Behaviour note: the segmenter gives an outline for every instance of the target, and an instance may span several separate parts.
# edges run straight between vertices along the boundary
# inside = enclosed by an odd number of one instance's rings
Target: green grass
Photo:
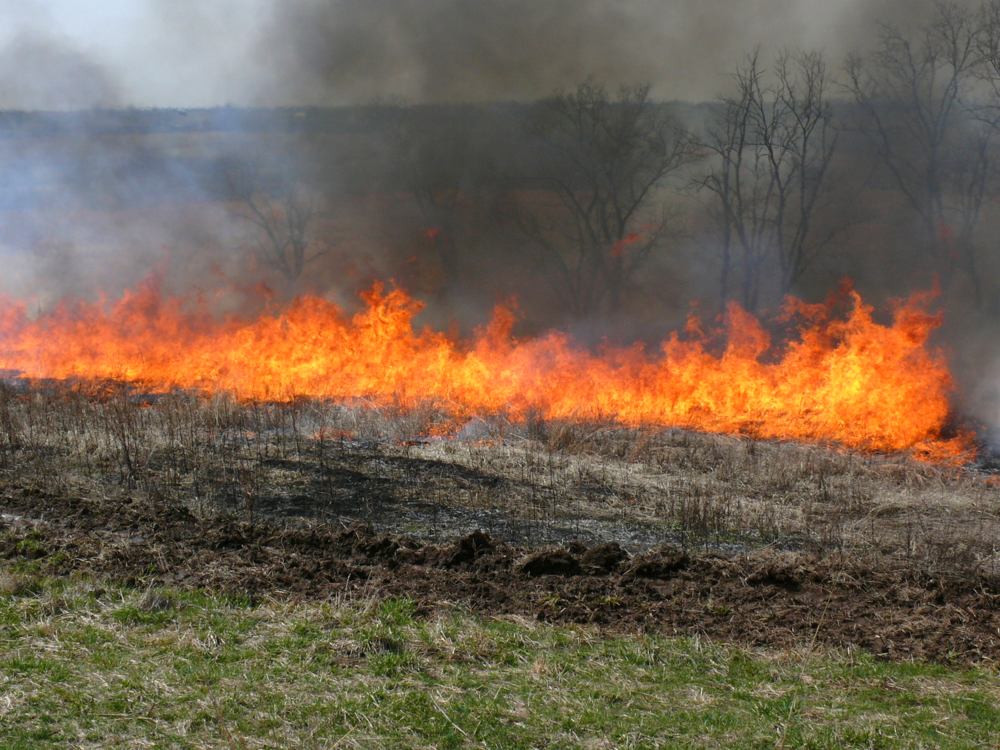
[[[865,655],[753,652],[698,640],[647,635],[606,636],[591,628],[557,627],[520,619],[481,619],[459,609],[429,618],[418,618],[410,601],[250,603],[196,592],[128,589],[102,582],[37,578],[0,573],[0,748],[92,747],[231,748],[435,747],[440,748],[771,748],[994,747],[1000,734],[1000,681],[995,671],[913,663],[885,663]]]

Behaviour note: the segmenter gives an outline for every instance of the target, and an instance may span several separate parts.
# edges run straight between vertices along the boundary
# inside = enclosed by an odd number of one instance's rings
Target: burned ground
[[[143,586],[202,587],[255,598],[410,597],[423,613],[458,606],[486,615],[514,614],[561,622],[593,623],[609,630],[696,634],[755,646],[861,649],[889,657],[992,662],[1000,656],[999,496],[993,476],[970,469],[942,469],[899,456],[872,456],[825,448],[659,429],[627,430],[611,424],[527,424],[499,419],[444,428],[440,412],[296,402],[268,406],[174,396],[157,399],[37,389],[5,392],[0,418],[0,552],[9,565],[55,575],[91,575]]]

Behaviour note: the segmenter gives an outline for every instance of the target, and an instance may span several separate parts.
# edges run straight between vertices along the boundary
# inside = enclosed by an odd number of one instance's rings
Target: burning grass
[[[360,400],[382,410],[403,403],[412,411],[443,409],[450,430],[475,417],[507,416],[516,422],[531,419],[603,422],[612,420],[624,426],[668,425],[709,432],[837,444],[866,451],[908,451],[932,461],[961,461],[969,455],[969,435],[949,436],[951,380],[944,354],[928,345],[928,337],[942,319],[927,312],[933,294],[918,294],[893,306],[891,324],[879,324],[859,296],[847,287],[824,305],[809,305],[790,298],[772,330],[784,329],[781,340],[773,343],[771,329],[733,304],[715,329],[692,317],[683,335],[671,334],[655,352],[607,345],[595,354],[557,332],[522,342],[511,337],[514,315],[502,306],[474,338],[465,342],[412,326],[421,305],[400,290],[385,291],[379,285],[363,295],[365,309],[353,317],[315,295],[299,297],[286,309],[271,309],[255,317],[215,320],[200,300],[164,297],[155,276],[108,309],[102,304],[64,303],[48,314],[31,320],[23,303],[0,303],[0,361],[23,377],[122,381],[146,391],[186,389],[209,395],[229,393],[244,401],[290,400],[303,396],[347,403]]]

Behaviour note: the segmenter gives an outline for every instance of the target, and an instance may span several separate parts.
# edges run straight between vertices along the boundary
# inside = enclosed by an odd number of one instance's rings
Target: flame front
[[[252,318],[213,319],[204,303],[185,298],[163,297],[155,275],[114,304],[67,303],[32,320],[23,302],[0,301],[0,365],[29,378],[120,379],[154,391],[180,388],[232,393],[241,399],[282,400],[301,395],[337,400],[364,399],[374,404],[437,404],[457,419],[501,413],[560,419],[612,419],[629,426],[666,425],[759,437],[836,443],[861,450],[908,451],[932,460],[950,460],[964,454],[971,442],[967,436],[944,439],[952,382],[944,355],[926,344],[940,317],[926,313],[931,294],[918,294],[894,307],[892,325],[879,325],[856,293],[846,289],[847,312],[838,318],[833,305],[808,305],[789,298],[781,320],[797,324],[787,344],[774,346],[761,322],[734,304],[729,307],[720,330],[704,329],[699,319],[691,319],[683,335],[672,334],[653,355],[640,346],[589,351],[558,332],[522,342],[511,338],[512,313],[499,306],[490,324],[464,343],[428,330],[416,330],[411,322],[422,306],[400,290],[385,291],[380,285],[362,295],[366,308],[352,318],[334,304],[316,296],[301,296],[285,309]]]

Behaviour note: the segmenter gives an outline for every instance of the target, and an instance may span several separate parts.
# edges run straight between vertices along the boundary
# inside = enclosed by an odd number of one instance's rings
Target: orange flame
[[[611,253],[612,257],[618,258],[623,256],[625,248],[641,239],[641,235],[638,233],[630,233],[625,237],[617,241],[612,244]]]
[[[784,346],[775,346],[763,324],[735,304],[729,306],[720,329],[707,329],[693,317],[682,336],[674,332],[654,354],[637,345],[591,352],[558,332],[519,342],[510,336],[515,315],[499,305],[490,323],[467,342],[412,325],[422,306],[401,290],[376,286],[362,295],[366,309],[352,317],[319,296],[301,296],[284,309],[249,318],[214,319],[199,299],[162,296],[157,276],[152,276],[113,305],[64,302],[50,313],[31,319],[23,302],[0,300],[0,365],[30,378],[123,379],[149,389],[189,388],[209,392],[227,391],[243,399],[285,400],[299,394],[328,399],[363,398],[375,404],[437,403],[457,419],[490,414],[539,414],[548,418],[613,418],[626,425],[666,425],[760,437],[837,443],[862,450],[905,451],[938,462],[969,455],[970,437],[944,438],[953,384],[942,352],[927,346],[928,335],[942,320],[926,311],[933,293],[919,293],[893,307],[891,325],[880,325],[855,291],[846,288],[847,313],[834,315],[835,302],[813,306],[788,298],[780,322],[795,321],[797,329]]]

